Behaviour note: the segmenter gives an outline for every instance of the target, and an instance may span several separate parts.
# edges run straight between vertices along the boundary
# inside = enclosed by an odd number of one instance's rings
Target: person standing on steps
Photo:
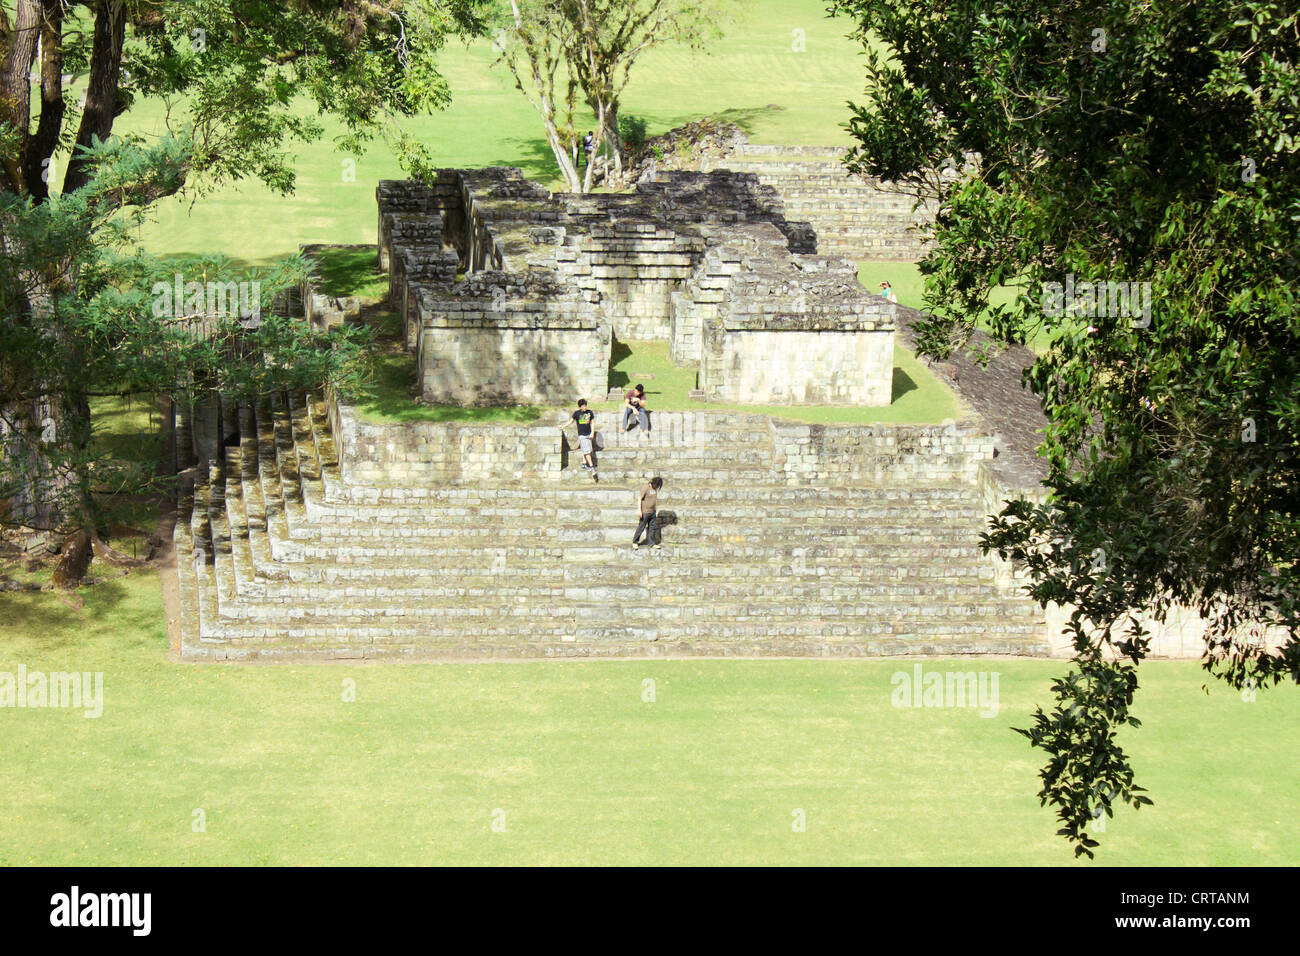
[[[595,465],[593,459],[593,424],[595,413],[589,410],[587,400],[583,399],[578,402],[578,408],[571,416],[571,422],[575,424],[577,429],[579,448],[583,458],[583,468],[595,472]],[[569,422],[559,426],[562,433],[568,427]]]
[[[657,517],[657,494],[663,483],[662,477],[654,476],[641,491],[638,501],[639,523],[632,542],[633,549],[638,549],[643,531],[646,536],[645,541],[655,549],[661,548],[661,535]]]

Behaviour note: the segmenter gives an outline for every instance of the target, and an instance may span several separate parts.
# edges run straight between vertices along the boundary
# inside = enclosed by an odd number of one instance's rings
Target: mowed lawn
[[[86,607],[72,611],[49,594],[8,596],[0,637],[0,669],[103,671],[104,714],[95,720],[69,710],[0,709],[0,864],[706,864],[1072,864],[1072,857],[1034,796],[1040,759],[1009,727],[1023,724],[1063,662],[1012,660],[924,661],[926,670],[984,670],[999,674],[999,714],[985,719],[972,709],[893,708],[891,676],[914,661],[656,661],[340,666],[213,666],[168,662],[157,575],[142,572],[85,591]],[[1123,737],[1157,805],[1110,820],[1100,857],[1101,864],[1294,864],[1300,861],[1300,742],[1293,690],[1260,694],[1253,704],[1217,685],[1202,693],[1203,674],[1193,663],[1145,664],[1138,712],[1146,726]],[[355,702],[343,702],[347,681],[355,681]],[[643,701],[647,679],[654,682],[654,702]],[[199,809],[207,829],[194,832]],[[800,810],[807,830],[793,829]]]
[[[861,92],[863,69],[861,48],[847,38],[848,20],[826,18],[824,0],[741,0],[739,17],[703,52],[676,45],[650,51],[639,60],[623,101],[623,115],[643,118],[651,136],[710,114],[741,124],[755,143],[849,145],[847,102]],[[375,185],[383,178],[406,178],[392,150],[381,139],[374,142],[364,157],[354,160],[334,147],[341,125],[324,116],[325,137],[316,143],[291,145],[298,177],[296,194],[280,197],[254,181],[221,188],[192,205],[188,197],[160,205],[154,224],[143,232],[145,243],[159,253],[221,253],[252,264],[295,252],[303,242],[355,243],[376,241]],[[454,101],[448,110],[400,120],[402,126],[429,148],[436,162],[446,167],[520,166],[525,175],[557,188],[558,175],[539,120],[486,39],[468,45],[452,42],[439,57],[440,68],[450,85]],[[166,130],[160,103],[141,103],[118,125],[149,136]]]

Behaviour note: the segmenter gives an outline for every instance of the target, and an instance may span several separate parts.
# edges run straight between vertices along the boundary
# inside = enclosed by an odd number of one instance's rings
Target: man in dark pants
[[[633,549],[639,548],[642,534],[646,534],[646,543],[657,549],[661,547],[661,536],[657,518],[657,494],[663,483],[663,479],[655,475],[641,491],[638,501],[638,508],[640,520],[632,542]]]

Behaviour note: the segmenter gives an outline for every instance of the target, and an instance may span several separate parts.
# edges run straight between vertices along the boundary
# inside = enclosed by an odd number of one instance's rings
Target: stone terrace
[[[893,307],[860,288],[852,262],[812,254],[817,239],[808,224],[786,220],[779,197],[750,174],[670,172],[630,194],[572,195],[547,193],[509,167],[468,171],[444,170],[433,184],[384,181],[376,191],[380,210],[380,264],[390,269],[390,299],[402,313],[407,345],[415,351],[422,396],[426,401],[457,404],[554,403],[604,394],[612,337],[671,341],[676,362],[699,369],[699,385],[710,400],[761,404],[822,403],[888,405],[893,378]]]
[[[843,164],[844,153],[823,147],[772,146],[744,143],[724,157],[707,160],[700,167],[704,170],[724,170],[751,174],[781,197],[785,213],[808,222],[817,234],[817,252],[859,260],[868,259],[914,261],[924,257],[924,240],[917,228],[933,216],[930,209],[915,209],[912,197],[886,184],[850,174]]]
[[[182,604],[182,655],[188,659],[226,660],[574,656],[849,656],[915,654],[1047,654],[1042,615],[976,545],[986,509],[980,482],[992,452],[988,439],[968,426],[809,426],[752,416],[700,413],[668,416],[647,440],[611,433],[599,458],[602,480],[595,484],[561,443],[554,426],[375,425],[316,396],[281,395],[260,406],[222,409],[223,423],[207,432],[227,436],[227,447],[201,466],[193,488],[184,495],[175,537]],[[636,491],[651,471],[663,474],[664,549],[631,551]]]

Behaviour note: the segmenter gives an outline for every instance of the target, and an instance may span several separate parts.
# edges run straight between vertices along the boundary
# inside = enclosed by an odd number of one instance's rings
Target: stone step
[[[586,640],[632,642],[661,640],[793,638],[819,640],[832,638],[868,640],[886,638],[936,642],[971,639],[1000,643],[1033,635],[1038,625],[974,620],[963,622],[944,620],[891,620],[883,618],[827,618],[791,615],[777,619],[763,612],[741,618],[718,619],[677,612],[682,609],[646,607],[612,611],[598,607],[571,605],[546,609],[544,617],[537,609],[467,608],[464,616],[455,620],[353,621],[331,625],[328,618],[284,618],[268,622],[219,620],[205,613],[200,637],[210,640],[242,640],[327,642],[340,644],[415,641],[473,643],[485,640]]]
[[[454,599],[475,602],[494,601],[507,604],[552,601],[574,588],[598,590],[612,599],[649,600],[659,603],[685,603],[705,596],[726,602],[779,599],[812,603],[845,602],[977,604],[989,601],[1008,601],[1008,606],[1032,613],[1021,598],[1009,598],[988,582],[977,579],[965,585],[856,581],[826,584],[813,577],[793,575],[749,579],[655,576],[623,573],[595,580],[575,574],[512,579],[501,575],[459,576],[451,584],[417,583],[404,586],[399,582],[337,585],[276,582],[262,584],[260,596],[268,600],[318,604],[356,602],[367,604],[379,602],[412,606],[414,602],[441,602]],[[240,590],[239,600],[249,596]]]
[[[796,546],[779,552],[756,547],[746,556],[733,549],[728,560],[720,561],[710,552],[702,560],[671,546],[633,551],[627,543],[611,546],[581,545],[568,548],[513,546],[486,546],[447,556],[445,551],[422,550],[413,561],[409,555],[372,557],[340,556],[338,549],[325,549],[326,555],[320,558],[310,551],[299,561],[269,561],[255,556],[248,539],[231,538],[232,549],[246,549],[253,574],[248,583],[291,580],[304,581],[446,580],[450,576],[460,581],[533,579],[554,580],[557,567],[576,567],[592,578],[618,577],[632,560],[655,567],[679,569],[671,573],[695,577],[749,579],[774,575],[861,582],[993,580],[994,570],[990,562],[938,560],[928,553],[922,561],[881,560],[877,550],[861,561]]]
[[[470,637],[485,618],[551,616],[564,613],[569,604],[581,604],[593,620],[634,622],[664,620],[719,623],[723,626],[766,621],[777,627],[782,621],[815,619],[819,622],[856,623],[890,622],[895,626],[941,622],[948,627],[980,621],[990,627],[1032,626],[1033,618],[1012,601],[926,607],[903,601],[840,604],[795,602],[776,596],[767,601],[699,603],[688,604],[656,601],[648,594],[639,598],[615,598],[613,589],[591,588],[569,588],[561,596],[542,601],[467,601],[453,597],[443,601],[412,605],[350,601],[339,604],[225,600],[218,582],[218,612],[221,620],[340,625],[345,621],[373,627],[379,622],[410,624],[423,621],[444,629],[460,625],[468,628]]]
[[[885,544],[874,540],[806,543],[778,546],[757,541],[724,541],[676,540],[665,533],[662,554],[670,560],[713,562],[750,559],[767,562],[797,553],[809,564],[836,561],[852,561],[899,566],[907,563],[943,560],[978,560],[982,557],[976,545]],[[313,539],[300,542],[302,557],[336,560],[342,562],[381,558],[433,562],[454,568],[484,551],[484,544],[404,540],[377,542],[324,542]],[[590,531],[574,541],[561,541],[550,535],[538,536],[535,548],[528,545],[529,535],[517,544],[504,544],[500,547],[542,557],[588,561],[617,560],[630,549],[633,526],[623,531],[624,542],[620,544],[618,530],[600,531],[598,540]]]
[[[293,531],[303,539],[277,542],[269,524],[246,516],[257,508],[244,497],[246,487],[256,494],[258,483],[245,484],[232,463],[217,501],[224,506],[224,519],[236,539],[247,539],[257,560],[293,561],[318,553],[335,556],[393,552],[466,558],[481,550],[493,539],[504,549],[545,558],[562,557],[571,550],[584,560],[614,557],[630,540],[636,521],[623,510],[608,514],[592,512],[590,521],[576,521],[567,513],[562,520],[544,512],[523,517],[508,515],[446,515],[435,525],[400,524],[333,521],[326,525]],[[727,521],[728,516],[684,520],[681,516],[662,508],[661,536],[680,558],[742,556],[751,553],[810,557],[839,555],[849,549],[864,556],[890,560],[915,554],[951,558],[979,554],[972,528],[937,520],[922,525],[842,524],[833,519],[802,519],[798,516],[763,522]]]
[[[623,486],[613,486],[607,483],[570,488],[505,485],[486,487],[463,487],[408,485],[345,485],[343,498],[322,500],[321,505],[395,505],[400,508],[431,505],[467,507],[499,506],[507,503],[552,500],[559,504],[581,505],[592,500],[617,505],[633,504],[645,481]],[[979,506],[974,489],[966,486],[939,485],[909,489],[862,487],[825,488],[776,485],[769,482],[756,482],[735,486],[718,487],[707,485],[666,485],[660,494],[665,507],[686,502],[706,503],[821,504],[832,506],[851,506],[856,503],[896,502],[908,508],[924,507],[935,502],[959,502],[971,507]]]
[[[347,549],[377,547],[440,552],[443,548],[461,545],[508,547],[535,541],[541,544],[586,545],[630,543],[637,521],[625,516],[623,521],[559,522],[552,518],[475,522],[473,527],[451,521],[441,527],[340,525],[323,528],[310,539],[327,548]],[[835,547],[877,548],[882,555],[895,555],[899,548],[928,547],[974,549],[979,545],[969,529],[939,523],[929,527],[877,525],[860,528],[818,523],[768,522],[705,522],[681,519],[669,525],[660,524],[660,535],[666,547],[694,544],[777,544],[798,548]]]
[[[574,635],[538,640],[516,634],[468,643],[458,640],[437,641],[425,636],[376,642],[359,639],[347,644],[325,635],[290,641],[273,638],[231,639],[195,638],[185,649],[186,660],[255,662],[348,661],[484,661],[498,659],[614,659],[684,657],[741,658],[795,657],[800,658],[854,658],[926,655],[950,658],[965,656],[1048,656],[1022,636],[954,635],[924,640],[876,636],[867,641],[848,637],[799,638],[770,635],[745,640],[702,638],[685,640],[651,637],[640,641],[619,639],[616,635],[604,640],[579,639]]]

